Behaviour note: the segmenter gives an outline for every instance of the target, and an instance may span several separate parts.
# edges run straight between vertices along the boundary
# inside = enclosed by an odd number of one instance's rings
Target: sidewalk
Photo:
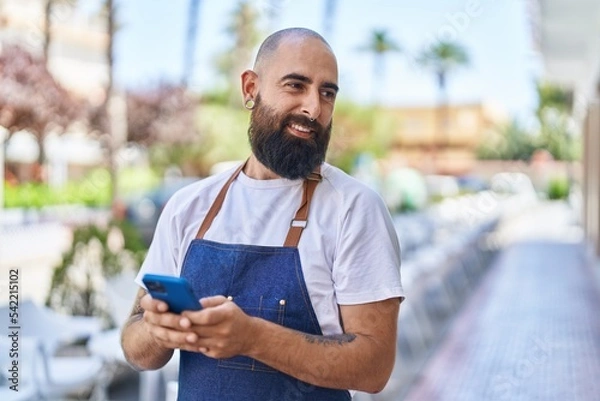
[[[545,400],[597,400],[600,393],[600,322],[597,309],[600,304],[600,289],[596,261],[592,259],[581,241],[581,233],[573,223],[566,204],[548,203],[527,211],[500,228],[496,240],[506,247],[470,300],[456,317],[449,331],[405,397],[404,401],[462,401],[509,400],[514,401]]]

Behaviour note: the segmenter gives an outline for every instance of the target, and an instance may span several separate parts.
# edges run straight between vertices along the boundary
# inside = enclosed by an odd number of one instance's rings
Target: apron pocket
[[[286,299],[267,299],[261,296],[257,306],[250,307],[238,304],[239,307],[248,315],[261,318],[277,324],[282,325],[285,317]],[[235,356],[235,357],[218,360],[218,367],[237,369],[266,372],[277,372],[276,370],[261,362],[245,356]],[[239,300],[234,298],[234,302]]]

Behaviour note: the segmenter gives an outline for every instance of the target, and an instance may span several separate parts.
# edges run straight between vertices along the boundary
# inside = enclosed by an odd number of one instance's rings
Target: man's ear
[[[254,100],[258,92],[258,76],[253,70],[247,70],[242,73],[241,78],[242,90],[244,101],[245,102],[250,99]]]

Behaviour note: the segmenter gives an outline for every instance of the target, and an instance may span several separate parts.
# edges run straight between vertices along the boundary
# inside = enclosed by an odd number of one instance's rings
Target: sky
[[[436,82],[432,74],[417,67],[413,60],[421,49],[440,40],[449,39],[463,44],[470,56],[469,66],[451,75],[448,82],[449,99],[453,104],[483,102],[500,108],[508,114],[523,119],[530,115],[536,105],[535,78],[541,71],[540,58],[533,49],[531,25],[528,19],[527,0],[349,0],[338,0],[331,34],[326,36],[337,55],[340,73],[340,96],[362,104],[371,101],[375,93],[388,106],[435,105],[437,101]],[[116,81],[118,86],[133,88],[156,84],[160,81],[179,81],[182,76],[188,0],[116,0],[120,29],[116,37]],[[224,31],[239,0],[201,0],[198,38],[192,87],[201,91],[214,87],[217,80],[214,67],[215,57],[230,45],[231,38]],[[271,11],[277,16],[272,19],[262,18],[260,28],[265,35],[279,29],[294,26],[307,27],[323,33],[324,0],[251,0],[264,17]],[[378,81],[373,78],[373,55],[358,49],[366,44],[374,29],[383,29],[404,51],[386,57],[386,72],[382,87],[374,88]]]

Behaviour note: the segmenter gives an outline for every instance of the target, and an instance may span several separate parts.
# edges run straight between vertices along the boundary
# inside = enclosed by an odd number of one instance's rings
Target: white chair
[[[31,300],[22,300],[16,310],[18,313],[18,322],[21,328],[19,335],[29,337],[39,337],[48,355],[53,355],[56,350],[61,346],[88,339],[94,333],[100,332],[102,326],[101,319],[94,317],[74,316],[70,316],[58,313],[51,309],[44,306],[39,306]],[[8,316],[11,311],[9,305],[3,305],[0,309],[0,316]],[[10,329],[6,325],[0,330],[4,336],[9,334]]]
[[[103,331],[93,334],[87,343],[87,348],[90,353],[102,359],[104,366],[100,380],[96,388],[95,398],[101,400],[107,399],[108,393],[108,388],[115,380],[120,375],[131,371],[123,353],[120,341],[121,333],[121,328],[129,316],[138,288],[134,281],[136,273],[130,270],[126,270],[115,276],[106,279],[104,289],[107,302],[109,315],[116,327],[108,330]]]
[[[118,369],[119,365],[127,364],[120,343],[120,333],[122,326],[128,319],[139,287],[135,282],[136,273],[129,270],[106,280],[105,290],[109,308],[109,314],[118,328],[95,334],[87,344],[92,354],[100,356],[107,362],[107,366],[112,366],[113,370]],[[179,352],[176,350],[170,361],[162,369],[151,371],[144,371],[140,373],[140,390],[139,400],[152,401],[164,400],[167,395],[173,392],[173,388],[169,391],[169,382],[178,380]]]
[[[95,333],[90,339],[88,343],[88,348],[92,354],[102,357],[106,362],[114,364],[127,364],[120,343],[120,332],[123,325],[129,317],[134,300],[139,287],[135,284],[134,279],[136,274],[132,271],[127,270],[116,276],[107,279],[105,285],[105,293],[108,304],[108,311],[111,318],[116,327],[112,329]]]
[[[20,387],[26,389],[26,393],[33,394],[32,399],[64,398],[72,394],[84,392],[91,392],[95,386],[103,365],[100,358],[93,356],[60,357],[48,355],[42,340],[37,337],[27,337],[20,334],[18,340],[18,356],[12,359],[4,357],[2,371],[5,372],[16,362],[19,369],[18,378]],[[3,336],[0,340],[0,348],[6,350],[13,346],[11,339]],[[13,398],[7,397],[2,400],[17,400],[29,398]]]
[[[19,371],[12,372],[11,367],[13,366],[11,355],[12,340],[7,337],[2,337],[0,344],[0,348],[3,352],[0,352],[0,399],[4,401],[32,401],[37,399],[37,395],[36,388],[31,377],[24,376],[18,364]],[[13,359],[20,363],[16,357]]]

